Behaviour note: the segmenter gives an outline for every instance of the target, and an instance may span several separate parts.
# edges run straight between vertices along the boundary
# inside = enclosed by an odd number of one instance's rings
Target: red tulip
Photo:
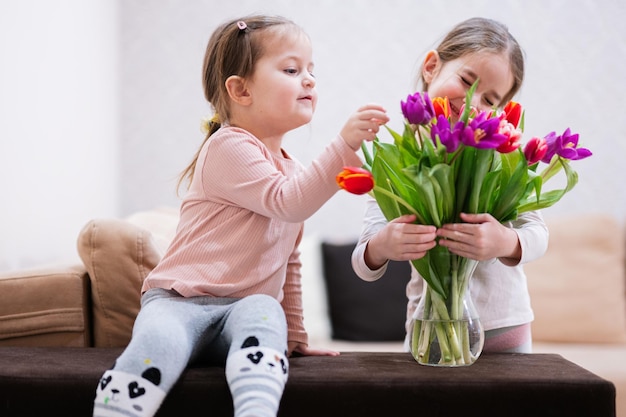
[[[524,148],[524,154],[527,160],[528,165],[532,165],[541,160],[546,154],[548,150],[548,145],[546,139],[538,137],[532,137],[528,142]]]
[[[336,178],[337,184],[343,189],[351,193],[360,195],[370,192],[374,186],[374,181],[372,173],[362,168],[354,167],[344,167],[343,171],[338,174]]]
[[[522,106],[518,102],[511,101],[505,105],[504,110],[504,118],[516,128],[518,127],[521,118],[522,112]]]

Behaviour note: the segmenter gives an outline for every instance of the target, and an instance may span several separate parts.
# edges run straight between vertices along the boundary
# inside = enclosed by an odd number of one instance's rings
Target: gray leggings
[[[161,378],[160,388],[168,393],[189,363],[206,362],[224,364],[229,355],[253,343],[261,347],[270,348],[286,354],[287,346],[287,327],[284,312],[278,301],[272,297],[258,294],[240,298],[223,298],[203,296],[186,298],[173,291],[161,289],[151,289],[142,296],[141,309],[135,322],[131,341],[116,362],[114,370],[139,375],[148,367],[155,367],[160,370]]]

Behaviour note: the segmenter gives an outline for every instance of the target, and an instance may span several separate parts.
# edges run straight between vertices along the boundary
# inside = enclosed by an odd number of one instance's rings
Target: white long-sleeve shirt
[[[497,259],[492,259],[479,262],[471,281],[469,289],[482,324],[486,330],[518,325],[531,322],[534,318],[529,295],[526,276],[523,270],[523,264],[541,257],[547,249],[548,241],[548,230],[540,213],[536,211],[521,214],[517,220],[504,224],[516,231],[519,238],[522,254],[520,261],[516,266],[507,266]],[[362,232],[352,256],[352,265],[355,272],[362,280],[371,281],[379,279],[386,272],[387,264],[376,270],[371,270],[365,263],[364,253],[369,239],[386,225],[387,221],[375,200],[371,197],[368,201]],[[411,263],[411,279],[407,285],[406,292],[408,299],[406,325],[407,338],[411,330],[413,314],[421,298],[423,290],[423,279]]]

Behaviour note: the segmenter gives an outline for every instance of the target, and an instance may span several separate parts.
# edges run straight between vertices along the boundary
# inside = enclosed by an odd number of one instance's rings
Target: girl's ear
[[[235,103],[242,105],[249,105],[251,102],[251,95],[246,85],[245,79],[239,76],[232,76],[228,77],[225,83],[225,86],[229,96]]]
[[[427,54],[422,67],[422,76],[424,80],[427,84],[430,84],[439,71],[441,66],[441,61],[438,52],[435,50],[430,50]]]

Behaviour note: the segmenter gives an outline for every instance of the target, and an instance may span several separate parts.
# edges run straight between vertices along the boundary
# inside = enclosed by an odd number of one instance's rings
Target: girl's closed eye
[[[460,78],[463,84],[464,84],[468,87],[472,87],[471,86],[473,83],[473,81],[471,81],[467,78],[463,76],[460,76]]]
[[[459,77],[464,85],[469,88],[472,86],[475,81],[473,79],[465,77],[466,76],[459,76]],[[482,101],[483,100],[485,104],[489,107],[494,107],[496,102],[496,101],[489,97],[483,97]]]

